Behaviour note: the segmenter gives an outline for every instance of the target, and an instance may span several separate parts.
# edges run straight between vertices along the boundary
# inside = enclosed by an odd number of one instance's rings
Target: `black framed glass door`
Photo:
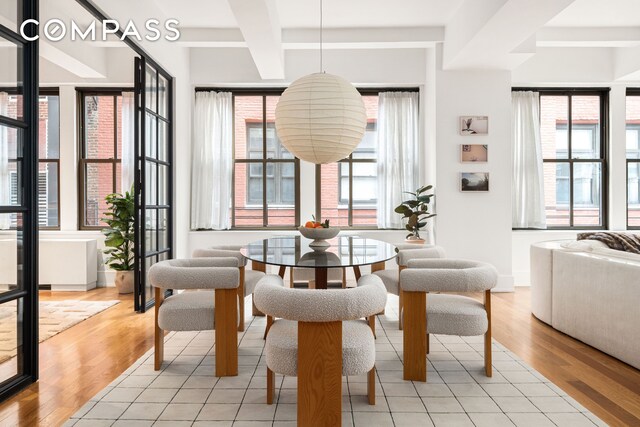
[[[154,304],[152,289],[147,280],[147,271],[155,262],[173,258],[173,190],[173,158],[172,137],[173,133],[172,122],[173,102],[172,98],[173,78],[161,69],[149,63],[143,56],[135,59],[135,68],[136,82],[135,86],[136,118],[136,180],[135,184],[136,204],[136,262],[135,307],[137,311],[143,312]]]
[[[0,401],[38,379],[38,281],[37,266],[38,224],[38,41],[25,41],[17,32],[23,20],[38,19],[38,0],[2,0],[8,4],[5,9],[11,13],[0,27],[0,66],[4,77],[0,89],[0,351]],[[25,27],[26,36],[31,37],[37,34],[36,26]]]

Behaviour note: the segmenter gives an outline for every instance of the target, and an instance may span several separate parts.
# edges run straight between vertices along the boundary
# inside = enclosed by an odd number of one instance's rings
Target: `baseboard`
[[[497,284],[495,288],[493,288],[492,292],[514,292],[514,277],[511,275],[499,275],[498,278]]]

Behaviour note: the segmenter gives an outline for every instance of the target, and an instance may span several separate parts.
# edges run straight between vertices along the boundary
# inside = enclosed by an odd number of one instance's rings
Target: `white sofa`
[[[532,312],[537,318],[558,330],[640,369],[640,284],[640,255],[610,249],[603,243],[596,241],[553,241],[534,244],[531,248],[531,296]]]

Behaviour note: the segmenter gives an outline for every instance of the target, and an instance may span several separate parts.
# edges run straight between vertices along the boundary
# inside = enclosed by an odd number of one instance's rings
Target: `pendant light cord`
[[[324,72],[323,67],[323,0],[320,0],[320,72],[322,73]]]

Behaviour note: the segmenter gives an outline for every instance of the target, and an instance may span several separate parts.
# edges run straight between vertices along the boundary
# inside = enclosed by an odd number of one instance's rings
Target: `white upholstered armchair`
[[[261,265],[256,268],[256,264],[253,265],[253,269],[247,269],[247,260],[240,252],[241,246],[229,245],[220,245],[204,249],[196,249],[193,253],[193,258],[200,258],[204,257],[209,258],[232,257],[237,259],[237,267],[239,268],[240,280],[240,285],[237,290],[239,302],[239,314],[238,331],[245,331],[245,298],[249,295],[253,294],[256,284],[264,275],[265,266]]]
[[[387,294],[380,279],[371,275],[362,276],[356,288],[328,290],[287,289],[279,276],[269,275],[259,282],[254,294],[257,307],[268,316],[269,328],[265,346],[267,370],[267,403],[272,404],[275,391],[275,372],[287,376],[296,376],[298,380],[298,425],[341,425],[342,376],[368,374],[368,395],[370,404],[375,404],[375,345],[373,328],[376,314],[380,312],[386,304]],[[269,319],[279,318],[271,323]]]
[[[491,342],[491,289],[495,287],[497,280],[497,271],[491,264],[473,261],[452,259],[416,259],[408,261],[407,268],[401,271],[400,276],[402,291],[404,295],[404,323],[403,340],[404,380],[426,381],[426,356],[428,352],[429,334],[438,334],[468,336],[484,335],[484,347],[485,373],[488,377],[492,376]],[[443,294],[435,292],[484,292],[484,303],[468,296]]]
[[[399,322],[399,329],[403,328],[403,302],[404,302],[402,290],[400,286],[400,272],[406,267],[409,260],[418,259],[445,258],[445,253],[444,249],[438,246],[434,246],[420,247],[415,244],[403,244],[397,245],[398,251],[398,255],[396,259],[399,268],[386,269],[384,262],[372,265],[372,274],[381,278],[387,291],[399,297],[399,306],[398,310]]]
[[[238,374],[237,346],[237,320],[238,312],[237,289],[239,285],[240,277],[236,258],[212,258],[167,260],[156,263],[149,270],[149,281],[155,288],[155,370],[160,370],[164,356],[164,331],[192,331],[215,330],[215,364],[216,376],[234,376]],[[185,290],[165,298],[165,290]]]

